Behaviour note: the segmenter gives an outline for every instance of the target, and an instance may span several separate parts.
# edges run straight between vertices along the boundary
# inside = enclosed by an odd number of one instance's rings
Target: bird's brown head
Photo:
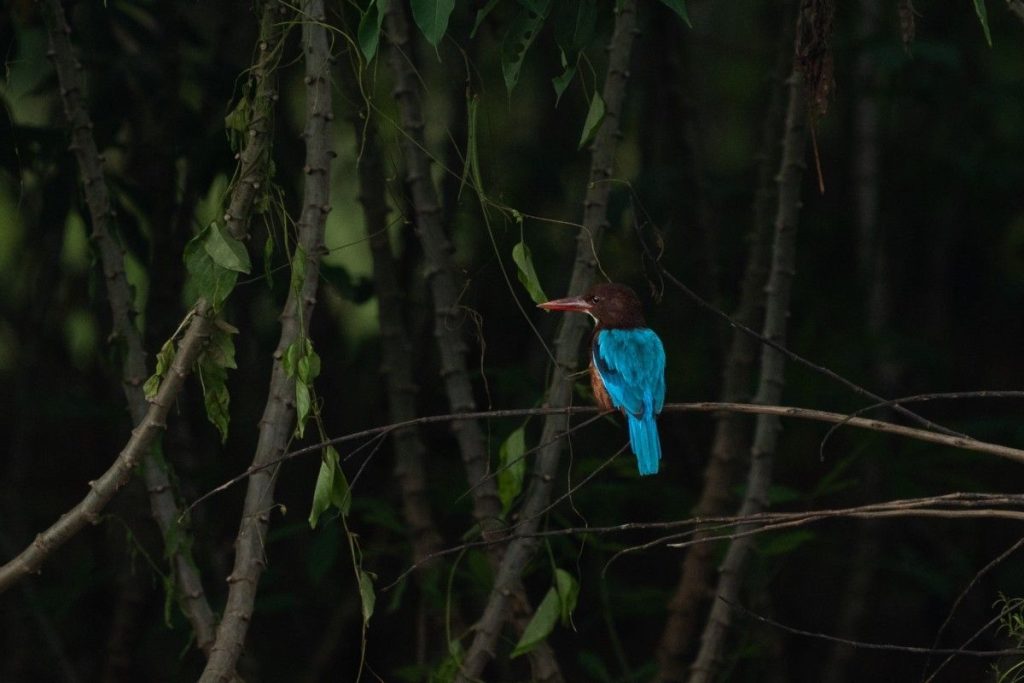
[[[607,329],[644,327],[645,323],[641,304],[635,292],[627,286],[613,283],[602,283],[594,286],[582,296],[558,299],[539,304],[538,307],[550,311],[569,311],[587,313],[595,319],[599,327]]]

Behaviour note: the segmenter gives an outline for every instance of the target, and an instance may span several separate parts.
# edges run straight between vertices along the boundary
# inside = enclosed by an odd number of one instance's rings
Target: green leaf
[[[307,262],[305,249],[300,245],[296,245],[295,251],[292,258],[291,265],[291,270],[290,287],[297,292],[301,291],[304,280]]]
[[[662,3],[673,11],[686,23],[688,27],[692,28],[692,24],[686,9],[684,0],[661,0]],[[982,0],[976,0],[976,3],[980,1]]]
[[[502,503],[503,515],[507,514],[512,503],[521,491],[525,472],[525,432],[522,426],[511,433],[501,445],[499,451],[498,492]]]
[[[550,0],[532,0],[528,2],[524,1],[510,23],[503,38],[500,52],[503,75],[508,93],[512,93],[518,81],[525,54],[542,28],[550,8]]]
[[[374,611],[375,605],[375,596],[371,574],[360,568],[359,573],[359,584],[363,621],[364,626],[367,625]]]
[[[238,272],[218,264],[207,250],[205,244],[212,230],[213,222],[188,242],[184,251],[184,261],[190,276],[186,286],[187,296],[193,301],[204,297],[213,307],[215,311],[219,311],[234,287],[238,276]]]
[[[574,63],[565,67],[564,72],[559,76],[552,79],[552,84],[556,94],[556,108],[565,90],[573,79],[578,66]]]
[[[309,386],[301,381],[296,380],[295,388],[296,400],[296,435],[301,439],[304,435],[304,429],[310,412],[311,404],[311,394]]]
[[[236,368],[234,341],[232,336],[239,331],[222,320],[215,320],[208,346],[199,360],[198,366],[204,397],[204,404],[208,419],[219,431],[222,443],[227,441],[230,419],[230,395],[227,386],[227,370]]]
[[[230,270],[246,274],[250,273],[251,265],[247,251],[244,244],[230,235],[219,223],[214,221],[203,244],[205,250],[218,265]]]
[[[263,252],[264,275],[267,282],[268,288],[273,289],[272,261],[274,250],[274,241],[272,233],[268,235],[264,245]]]
[[[378,49],[380,34],[384,15],[387,10],[387,0],[372,0],[366,11],[362,13],[357,35],[360,48],[367,62],[372,61]]]
[[[415,22],[422,32],[429,43],[436,48],[446,32],[450,16],[455,6],[454,0],[411,0],[412,13]]]
[[[485,198],[479,164],[477,145],[477,117],[479,105],[479,96],[473,95],[467,98],[467,147],[466,160],[460,187],[459,198],[466,183],[467,179],[471,179],[481,199]]]
[[[464,650],[461,644],[458,640],[452,640],[449,644],[449,655],[442,662],[434,673],[430,676],[430,683],[453,683],[461,669],[462,660],[464,655]]]
[[[155,373],[144,383],[144,393],[147,400],[153,400],[156,396],[162,381],[171,367],[176,351],[172,338],[165,343],[157,355]]]
[[[604,118],[606,111],[605,104],[600,94],[595,91],[592,98],[585,121],[578,149],[582,149],[585,145],[591,141]]]
[[[294,340],[286,349],[282,357],[282,368],[289,377],[295,380],[296,434],[301,438],[304,434],[305,425],[310,413],[312,405],[312,389],[314,380],[319,375],[321,368],[321,360],[314,350],[312,341],[308,338]]]
[[[556,42],[565,55],[571,55],[574,62],[577,55],[589,45],[594,33],[598,13],[596,0],[579,0],[575,2],[569,2],[557,3],[554,8],[554,29]]]
[[[513,247],[512,256],[518,270],[518,277],[535,303],[542,303],[548,300],[541,286],[533,265],[531,252],[525,242],[520,241]]]
[[[984,0],[974,0],[974,5],[975,11],[983,30],[987,42],[990,48],[992,45],[992,40],[988,23],[987,10]]]
[[[551,587],[536,610],[533,617],[524,630],[520,639],[510,656],[515,657],[528,653],[547,637],[560,619],[566,624],[577,603],[579,587],[573,576],[564,570],[556,569],[555,576],[555,585]]]
[[[314,490],[313,501],[309,521],[311,528],[315,528],[321,515],[331,507],[337,508],[342,515],[347,515],[351,506],[351,495],[348,483],[340,464],[339,454],[333,446],[328,446],[324,450],[319,471]]]
[[[476,33],[483,21],[490,13],[493,10],[500,0],[488,0],[487,4],[482,9],[478,10],[470,35],[470,39],[474,38]]]
[[[200,363],[200,372],[204,398],[204,405],[208,419],[219,430],[222,444],[226,442],[228,435],[230,419],[229,407],[230,397],[226,384],[226,370],[215,366],[208,366]]]
[[[558,593],[560,604],[560,615],[563,626],[568,627],[571,622],[571,616],[577,605],[579,593],[579,585],[573,575],[562,569],[556,567],[555,574],[556,583],[555,587]]]

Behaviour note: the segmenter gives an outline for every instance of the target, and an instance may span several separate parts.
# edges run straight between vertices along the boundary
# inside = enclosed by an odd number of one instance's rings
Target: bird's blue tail
[[[638,468],[641,476],[656,474],[659,469],[659,464],[661,457],[661,447],[654,412],[649,408],[639,417],[627,413],[631,447],[637,459]]]

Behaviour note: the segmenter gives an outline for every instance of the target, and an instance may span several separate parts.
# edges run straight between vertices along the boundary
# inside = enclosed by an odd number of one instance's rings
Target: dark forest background
[[[407,0],[197,2],[10,0],[0,13],[3,64],[0,153],[0,560],[0,681],[524,681],[1024,681],[1023,457],[1024,297],[1024,4],[1020,0],[713,2],[706,0]],[[891,398],[940,392],[1007,391],[876,407],[862,416],[914,429],[906,437],[847,424],[829,436],[822,422],[675,405],[661,414],[662,472],[639,478],[622,417],[539,410],[592,405],[585,375],[590,322],[536,311],[534,304],[609,279],[634,287],[666,348],[669,404],[728,401],[851,413]],[[319,442],[420,417],[485,411],[494,415],[381,430],[320,449]]]

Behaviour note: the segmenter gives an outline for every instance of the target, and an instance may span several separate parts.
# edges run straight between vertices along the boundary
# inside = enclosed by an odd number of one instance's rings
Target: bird
[[[590,378],[596,403],[604,410],[618,409],[625,414],[628,423],[631,449],[636,457],[640,476],[657,474],[661,458],[661,447],[656,420],[664,405],[665,389],[665,355],[663,345],[657,334],[646,325],[640,300],[629,286],[613,283],[599,283],[581,296],[555,299],[537,305],[543,310],[586,313],[595,321],[595,328],[591,343]]]

